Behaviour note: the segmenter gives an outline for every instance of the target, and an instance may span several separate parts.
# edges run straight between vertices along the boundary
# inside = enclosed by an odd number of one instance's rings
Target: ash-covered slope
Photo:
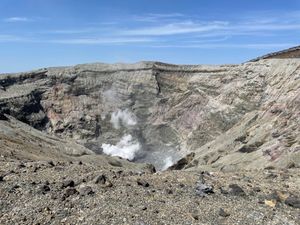
[[[0,114],[8,114],[49,135],[53,135],[63,140],[68,139],[97,153],[104,153],[120,156],[138,162],[150,162],[160,169],[166,168],[188,153],[195,152],[194,156],[181,167],[192,169],[203,168],[231,170],[242,169],[257,169],[272,166],[300,166],[300,137],[299,133],[300,117],[300,59],[269,59],[237,65],[209,66],[202,65],[192,66],[181,66],[152,62],[143,62],[135,64],[90,64],[59,68],[49,68],[31,72],[16,74],[1,74],[0,79]]]

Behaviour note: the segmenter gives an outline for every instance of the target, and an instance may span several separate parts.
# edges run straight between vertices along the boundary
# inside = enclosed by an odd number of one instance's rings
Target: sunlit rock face
[[[143,62],[135,64],[88,64],[71,67],[49,68],[37,71],[10,75],[4,74],[0,76],[0,114],[9,114],[39,130],[63,139],[73,140],[79,144],[99,154],[105,153],[139,162],[150,162],[160,169],[166,169],[166,164],[170,165],[191,152],[196,152],[194,157],[185,168],[194,169],[207,167],[226,170],[263,168],[271,165],[285,167],[292,164],[299,165],[300,139],[299,135],[300,101],[300,59],[268,59],[236,65],[208,66],[203,65],[189,66],[181,66],[152,62]]]

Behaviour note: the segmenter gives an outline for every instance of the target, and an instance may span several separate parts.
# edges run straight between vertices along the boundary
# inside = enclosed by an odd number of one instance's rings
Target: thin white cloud
[[[190,33],[199,34],[203,34],[207,35],[218,32],[221,35],[237,35],[251,35],[251,33],[264,32],[264,36],[269,33],[280,31],[293,31],[300,30],[300,23],[280,23],[276,22],[272,23],[264,21],[264,23],[248,22],[234,23],[227,21],[219,21],[206,22],[200,23],[192,21],[184,21],[186,22],[171,23],[155,26],[146,26],[132,29],[122,30],[120,32],[121,35],[134,36],[165,36],[169,35],[192,34]]]
[[[261,14],[236,18],[229,21],[201,21],[195,17],[184,15],[179,13],[161,14],[146,14],[136,18],[147,21],[142,23],[133,23],[130,19],[121,20],[104,25],[100,23],[88,24],[66,29],[59,29],[31,32],[24,35],[24,38],[19,32],[18,36],[0,36],[0,42],[18,42],[49,43],[65,44],[108,45],[135,44],[138,46],[144,45],[154,47],[203,48],[274,48],[291,46],[290,43],[271,43],[277,41],[276,36],[292,35],[296,35],[300,33],[300,15],[298,20],[300,13],[291,13],[291,17],[287,14],[274,15],[266,14],[266,16]],[[265,42],[267,37],[270,37],[270,44],[249,44],[249,40],[254,36],[261,37],[260,41]],[[6,18],[7,22],[32,21],[30,18],[22,17]],[[233,40],[237,40],[237,38],[244,40],[244,44],[235,44]],[[293,39],[286,39],[287,42]],[[147,23],[151,20],[152,23]]]
[[[88,44],[92,45],[99,44],[116,44],[141,43],[152,42],[155,40],[148,38],[76,38],[72,39],[64,39],[50,40],[46,41],[50,43],[65,44]]]
[[[172,20],[182,18],[186,17],[185,16],[184,14],[178,13],[161,14],[153,13],[148,13],[150,14],[143,15],[139,15],[133,16],[133,20],[135,21],[142,22],[158,22],[162,20]]]
[[[50,30],[41,32],[41,33],[56,34],[74,34],[91,33],[97,31],[99,31],[95,28],[83,28],[79,29],[66,29],[54,30]]]
[[[277,24],[274,23],[270,24],[245,24],[234,26],[231,29],[234,31],[249,31],[247,32],[254,31],[275,31],[298,30],[300,29],[300,23],[298,24]]]
[[[32,22],[33,20],[33,19],[26,17],[11,17],[3,19],[4,22]]]
[[[176,23],[171,23],[164,25],[152,27],[144,27],[136,29],[126,30],[121,31],[120,33],[124,35],[133,36],[152,36],[171,35],[185,34],[194,33],[207,32],[216,30],[220,30],[224,29],[227,25],[227,22],[213,22],[204,24],[199,24],[192,21],[184,21],[186,22]]]
[[[10,35],[0,34],[0,42],[24,42],[29,40],[26,38],[14,35]]]
[[[283,48],[287,48],[299,45],[300,44],[292,43],[275,43],[267,44],[263,43],[247,44],[232,44],[228,43],[222,44],[214,44],[216,43],[211,44],[207,44],[203,43],[205,44],[194,44],[176,45],[178,44],[170,45],[152,45],[147,47],[158,48],[191,48],[208,49],[225,48],[248,49],[266,49]]]

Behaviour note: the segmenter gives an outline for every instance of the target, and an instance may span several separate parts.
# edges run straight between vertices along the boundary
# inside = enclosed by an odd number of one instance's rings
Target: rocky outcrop
[[[257,169],[272,166],[285,167],[291,163],[298,167],[300,162],[299,108],[300,98],[300,59],[268,59],[236,65],[208,66],[203,65],[191,66],[184,65],[180,66],[153,62],[143,62],[135,64],[88,64],[71,67],[49,68],[37,71],[17,74],[4,74],[0,76],[0,114],[7,114],[47,134],[63,140],[69,140],[96,153],[107,153],[114,154],[117,148],[132,147],[134,161],[152,163],[158,168],[165,168],[166,158],[174,163],[188,153],[195,152],[195,158],[184,167],[191,169],[205,168],[226,170],[247,169]]]
[[[300,58],[300,46],[295,46],[297,47],[294,47],[280,51],[271,53],[265,55],[252,60],[253,61],[258,61],[262,59],[270,59],[274,58],[281,59],[296,58]]]

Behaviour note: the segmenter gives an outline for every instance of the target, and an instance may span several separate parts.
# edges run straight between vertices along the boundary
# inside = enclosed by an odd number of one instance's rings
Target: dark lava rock
[[[222,208],[220,208],[218,214],[220,215],[218,216],[224,217],[228,217],[231,215],[229,213]]]
[[[45,194],[45,193],[50,191],[50,187],[48,185],[44,184],[45,185],[41,185],[39,188],[39,191],[44,194]]]
[[[66,180],[62,182],[61,187],[61,188],[74,187],[75,186],[75,182],[72,180]]]
[[[0,113],[0,120],[8,121],[9,120],[7,116],[2,113]]]
[[[32,167],[32,172],[34,173],[38,171],[41,167],[37,165],[36,165]]]
[[[82,196],[90,195],[94,194],[94,193],[93,189],[89,186],[85,186],[79,189],[79,194]]]
[[[193,213],[192,216],[194,220],[199,220],[199,215],[197,213]]]
[[[253,190],[255,192],[261,192],[261,191],[260,187],[254,187]]]
[[[74,188],[69,188],[67,189],[66,189],[64,193],[64,197],[67,198],[72,195],[78,194],[78,191]]]
[[[285,201],[285,204],[290,206],[294,208],[300,208],[300,198],[293,196],[288,197]]]
[[[246,193],[244,191],[239,185],[235,184],[231,184],[229,185],[229,189],[228,193],[235,196],[246,196]]]
[[[140,179],[137,179],[137,184],[144,187],[149,187],[150,186],[148,182],[144,180]]]
[[[95,176],[94,183],[97,184],[105,184],[106,180],[107,180],[105,175],[100,175],[96,177]]]
[[[51,167],[55,166],[54,162],[52,161],[48,161],[47,164]]]
[[[168,194],[173,194],[173,191],[171,189],[167,189],[166,192]]]
[[[25,167],[24,163],[20,163],[16,166],[19,168],[25,168],[26,166]]]
[[[277,131],[273,131],[271,134],[272,137],[274,138],[278,138],[281,134]]]
[[[291,169],[292,168],[296,168],[297,167],[295,163],[293,162],[289,162],[286,167],[286,168]]]
[[[169,170],[181,170],[186,166],[194,159],[195,155],[195,153],[193,152],[189,154],[179,160],[174,164],[167,169]]]

